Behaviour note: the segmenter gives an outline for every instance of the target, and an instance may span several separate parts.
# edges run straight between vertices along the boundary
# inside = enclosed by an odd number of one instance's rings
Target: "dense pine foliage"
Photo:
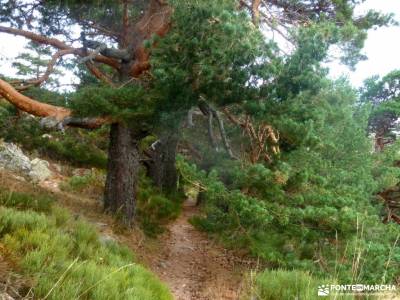
[[[98,67],[120,86],[112,86],[97,81],[81,64],[74,70],[81,83],[69,93],[59,93],[42,88],[30,89],[24,92],[27,96],[73,109],[74,117],[107,117],[128,127],[138,149],[139,176],[135,178],[138,188],[135,196],[137,218],[145,232],[153,236],[162,231],[162,225],[179,214],[183,189],[195,191],[204,214],[193,218],[191,223],[231,248],[245,250],[247,254],[260,259],[263,266],[277,271],[266,271],[257,278],[259,293],[266,299],[280,299],[278,295],[269,294],[274,280],[290,283],[300,277],[301,297],[309,298],[305,287],[310,281],[315,288],[320,278],[345,283],[398,283],[400,279],[400,226],[391,219],[384,223],[385,205],[378,194],[400,182],[399,146],[396,142],[396,126],[399,115],[399,71],[392,72],[383,78],[370,78],[359,92],[343,79],[335,81],[328,78],[325,64],[332,48],[339,48],[342,62],[352,67],[362,59],[361,51],[369,28],[391,24],[392,18],[372,11],[363,16],[354,16],[354,6],[358,1],[330,1],[325,10],[313,7],[315,1],[278,1],[275,8],[287,14],[287,23],[258,26],[248,11],[232,0],[207,0],[195,1],[169,0],[172,10],[169,32],[163,37],[154,34],[144,41],[145,50],[149,51],[151,68],[139,77],[125,81],[107,65]],[[107,139],[108,126],[89,132],[77,128],[51,134],[53,139],[48,139],[36,119],[15,118],[16,111],[3,102],[0,107],[0,137],[21,144],[28,150],[36,150],[50,158],[64,160],[76,165],[106,168],[106,147],[112,147]],[[121,6],[113,2],[48,1],[40,7],[40,17],[35,25],[42,25],[41,33],[68,36],[68,27],[75,24],[84,27],[80,20],[86,17],[90,23],[109,18],[105,25],[113,30],[121,24],[110,24],[109,20],[122,18]],[[179,174],[178,179],[167,191],[158,185],[151,168],[163,167],[172,160],[162,159],[170,155],[174,161],[177,148],[176,167]],[[39,215],[20,214],[24,218],[37,220],[44,231],[61,231]],[[277,29],[286,28],[286,38],[290,45],[287,50],[270,36]],[[71,180],[65,187],[80,192],[83,186],[92,185],[89,177]],[[161,149],[160,161],[152,162],[157,144],[170,145],[163,138],[172,136],[176,138],[171,149]],[[0,10],[1,22],[15,24],[11,12],[14,8],[5,0],[7,4]],[[19,251],[23,250],[17,239],[27,232],[11,228],[6,233],[15,231],[16,237],[4,238]],[[139,7],[129,16],[136,20],[145,5],[143,1],[134,1]],[[21,58],[43,68],[43,60],[26,55]],[[33,72],[32,67],[20,63],[16,65],[24,76]],[[122,43],[103,36],[102,40],[116,47]],[[89,248],[86,255],[109,250]],[[121,277],[121,286],[128,284]],[[88,238],[96,240],[89,231]]]

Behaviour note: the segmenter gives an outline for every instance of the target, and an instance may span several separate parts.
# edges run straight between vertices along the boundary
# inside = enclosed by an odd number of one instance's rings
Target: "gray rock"
[[[18,173],[19,175],[28,176],[29,179],[35,183],[43,181],[49,178],[52,174],[49,168],[49,164],[47,161],[43,160],[37,158],[31,161],[30,160],[17,145],[10,143],[0,142],[0,168],[2,168],[12,172]]]
[[[28,175],[30,175],[29,176],[33,182],[40,182],[45,180],[52,176],[52,173],[49,168],[49,164],[47,161],[36,158],[37,159],[32,160],[31,163],[31,169]]]
[[[109,235],[103,234],[105,235],[100,235],[99,240],[101,244],[105,245],[109,243],[115,243],[118,241],[115,238]]]
[[[10,143],[0,142],[0,167],[8,170],[25,174],[29,173],[32,167],[30,160],[22,151],[19,147],[14,144]]]
[[[56,118],[50,117],[45,117],[40,120],[40,127],[47,129],[53,129],[57,128],[60,122],[55,119]]]

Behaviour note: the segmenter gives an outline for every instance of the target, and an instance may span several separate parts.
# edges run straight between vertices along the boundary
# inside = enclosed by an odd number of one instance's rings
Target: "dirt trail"
[[[146,237],[141,231],[137,230],[121,233],[115,230],[113,218],[102,213],[101,205],[90,199],[84,199],[69,195],[64,197],[63,204],[98,227],[100,234],[107,239],[113,239],[132,248],[139,261],[159,276],[162,281],[166,283],[176,300],[238,300],[242,287],[243,274],[250,268],[243,260],[213,242],[203,233],[195,229],[189,222],[190,217],[199,213],[197,208],[189,204],[185,205],[180,216],[168,225],[165,233],[155,239]]]
[[[203,233],[195,229],[189,222],[190,218],[200,212],[189,200],[185,203],[180,216],[169,224],[165,233],[155,239],[146,237],[140,230],[121,231],[115,226],[113,218],[103,213],[100,201],[71,193],[59,191],[58,185],[64,179],[60,176],[51,179],[41,184],[42,188],[49,190],[56,194],[60,204],[73,212],[76,218],[82,217],[97,227],[102,238],[115,240],[132,248],[140,262],[145,265],[160,277],[170,289],[176,300],[237,300],[241,291],[243,275],[250,267],[239,258],[220,246],[214,243]]]
[[[198,213],[197,208],[186,202],[182,213],[179,218],[170,224],[168,233],[161,237],[162,248],[162,252],[158,258],[150,266],[154,272],[158,274],[161,279],[166,282],[177,300],[218,300],[238,300],[241,287],[241,278],[242,268],[239,264],[235,264],[235,258],[222,248],[212,244],[208,238],[202,233],[198,231],[188,222],[189,218]]]

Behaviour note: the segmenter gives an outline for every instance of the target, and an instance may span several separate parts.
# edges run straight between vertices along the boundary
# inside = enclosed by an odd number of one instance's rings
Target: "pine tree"
[[[395,132],[397,125],[397,121],[400,115],[399,104],[400,82],[400,72],[396,70],[391,72],[382,78],[375,76],[366,80],[361,91],[362,95],[361,100],[362,105],[371,105],[371,113],[369,121],[369,131],[375,135],[375,149],[379,151],[383,150],[385,145],[393,142],[396,138]]]
[[[311,47],[322,39],[325,43],[321,49],[324,54],[330,45],[339,44],[344,50],[343,59],[350,65],[361,59],[360,53],[367,29],[373,26],[387,24],[391,18],[371,11],[360,17],[353,16],[354,6],[353,1],[327,1],[326,6],[314,1],[281,1],[263,2],[259,1],[207,0],[191,2],[183,1],[138,0],[126,1],[30,1],[0,1],[0,32],[22,36],[33,41],[56,49],[46,69],[51,70],[60,58],[71,54],[79,58],[75,62],[85,66],[100,83],[93,86],[85,86],[65,102],[72,107],[59,107],[38,102],[20,93],[25,87],[11,85],[0,79],[0,94],[18,108],[32,114],[50,119],[56,127],[76,126],[87,128],[94,128],[106,123],[111,124],[108,171],[104,201],[106,209],[121,216],[124,223],[131,226],[134,215],[139,158],[139,143],[142,138],[155,133],[166,146],[154,154],[162,159],[154,159],[156,167],[161,166],[164,171],[155,172],[163,185],[172,173],[177,139],[175,137],[183,118],[193,106],[199,106],[211,122],[217,118],[226,151],[231,153],[218,110],[230,104],[245,104],[246,109],[257,107],[264,92],[273,92],[278,99],[286,89],[294,95],[315,84],[311,78],[296,77],[301,69],[309,70],[303,76],[311,75],[316,64],[308,63],[309,59],[321,60],[325,55],[302,48],[304,53],[296,52],[287,56],[282,55],[270,41],[266,42],[257,26],[266,26],[268,32],[277,32],[293,43],[296,50],[304,41],[295,37],[303,31],[316,31],[306,43]],[[270,16],[263,13],[266,8],[276,12]],[[33,84],[40,85],[48,78],[42,77]],[[175,179],[166,184],[173,187]],[[261,81],[265,83],[260,87],[255,84]],[[293,30],[282,30],[290,26]]]
[[[33,79],[33,81],[27,83],[34,85],[34,81],[40,81],[42,76],[50,77],[50,71],[46,72],[47,66],[50,62],[51,56],[51,50],[49,46],[44,46],[37,44],[33,42],[29,42],[25,49],[27,51],[18,55],[15,60],[12,64],[13,67],[17,69],[17,75],[21,76],[24,78]],[[60,85],[58,79],[53,77],[54,78],[48,78],[46,81],[47,86],[55,88]],[[61,76],[64,74],[59,70],[51,70],[51,74]]]

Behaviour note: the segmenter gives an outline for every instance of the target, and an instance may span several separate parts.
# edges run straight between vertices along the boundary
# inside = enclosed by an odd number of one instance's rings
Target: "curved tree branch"
[[[135,78],[150,68],[149,61],[149,52],[144,46],[144,40],[149,39],[153,33],[163,37],[169,30],[169,17],[172,10],[164,1],[154,0],[150,0],[148,8],[141,19],[131,27],[131,32],[127,37],[127,50],[113,49],[108,49],[114,54],[119,51],[124,51],[124,56],[120,63],[118,60],[103,54],[103,56],[95,52],[88,52],[86,48],[75,48],[60,40],[20,29],[0,26],[0,32],[21,36],[40,44],[50,45],[60,50],[52,58],[44,75],[40,78],[30,83],[35,84],[39,84],[48,79],[52,70],[60,57],[67,54],[73,54],[82,57],[91,57],[94,61],[106,64],[121,72],[126,67],[129,75]],[[100,125],[106,122],[111,122],[108,118],[104,119],[100,118],[93,121],[89,119],[81,119],[71,118],[72,113],[69,109],[39,102],[22,94],[15,88],[5,81],[0,79],[0,95],[19,109],[33,115],[48,118],[52,118],[62,125],[73,126],[79,126],[87,128],[92,128]],[[113,86],[113,82],[104,74],[90,61],[86,61],[86,65],[91,73],[100,79]],[[124,25],[130,28],[130,25],[126,17],[128,12],[126,6]]]
[[[204,115],[208,117],[208,133],[210,142],[213,148],[218,152],[218,147],[213,131],[213,117],[217,120],[219,132],[225,149],[227,153],[231,159],[237,159],[234,155],[227,136],[225,130],[223,121],[220,115],[216,109],[215,109],[204,100],[199,100],[199,108]]]
[[[89,71],[97,78],[106,83],[112,87],[116,87],[116,86],[112,80],[105,74],[98,69],[92,62],[88,61],[85,64]]]
[[[16,80],[11,83],[14,84],[25,84],[27,85],[17,86],[15,90],[23,91],[33,86],[39,86],[44,82],[48,80],[59,58],[65,55],[74,54],[75,49],[68,49],[64,50],[61,50],[55,53],[50,61],[47,66],[45,73],[40,77],[36,79],[26,80]],[[87,60],[86,66],[91,73],[97,78],[108,84],[113,87],[115,87],[115,85],[111,79],[106,75],[99,70],[94,64]]]
[[[33,86],[38,86],[48,80],[54,68],[54,67],[57,63],[59,58],[66,55],[75,53],[73,49],[64,49],[66,50],[61,50],[55,53],[52,57],[47,66],[47,68],[44,74],[38,78],[34,79],[26,80],[17,80],[13,83],[20,84],[26,84],[28,85],[18,86],[16,89],[20,91],[25,90]]]
[[[0,95],[4,97],[9,102],[19,109],[35,116],[53,119],[56,124],[75,127],[79,127],[93,129],[99,127],[103,124],[113,122],[110,118],[106,117],[102,118],[95,118],[91,119],[87,118],[82,119],[71,117],[72,113],[70,109],[40,102],[35,100],[20,93],[12,86],[4,80],[0,79]]]
[[[133,77],[137,77],[145,71],[146,71],[150,68],[149,59],[149,52],[145,47],[143,42],[154,34],[155,34],[161,37],[165,36],[169,30],[170,26],[170,16],[173,10],[163,1],[155,0],[151,0],[148,9],[143,16],[134,26],[132,31],[130,44],[132,49],[133,49],[135,61],[131,66],[129,74]]]
[[[61,121],[65,118],[71,115],[71,111],[69,109],[48,104],[39,102],[24,95],[20,93],[12,86],[4,80],[0,79],[0,94],[8,101],[16,107],[21,110],[36,116],[43,117],[52,117],[59,121]]]
[[[85,53],[84,49],[72,47],[61,41],[57,39],[53,38],[46,37],[32,32],[20,29],[13,28],[2,26],[0,26],[0,32],[7,33],[19,36],[22,36],[35,42],[40,44],[49,45],[54,47],[60,50],[73,50],[72,54],[79,56],[84,57],[91,54],[91,52]],[[120,69],[120,64],[115,60],[105,56],[101,55],[96,55],[94,58],[95,61],[106,64],[116,69]]]
[[[41,44],[49,45],[61,50],[70,49],[72,48],[65,43],[57,39],[53,38],[46,37],[32,32],[20,29],[2,26],[0,26],[0,32],[7,33],[15,35],[22,36],[26,38]]]

